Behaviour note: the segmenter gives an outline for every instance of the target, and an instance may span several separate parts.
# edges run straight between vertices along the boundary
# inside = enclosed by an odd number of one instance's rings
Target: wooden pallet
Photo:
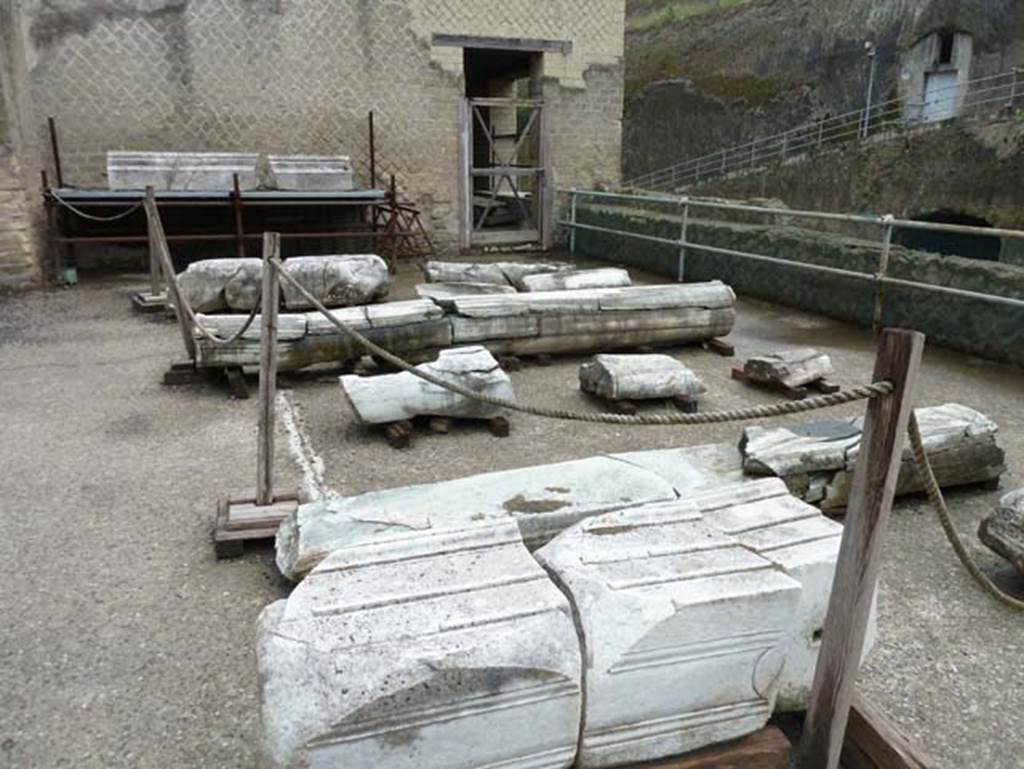
[[[801,400],[809,396],[812,391],[823,394],[830,394],[839,391],[840,387],[824,377],[799,387],[792,387],[776,381],[757,379],[751,378],[741,367],[734,367],[731,371],[732,378],[758,388],[778,392],[793,400]]]
[[[640,401],[624,399],[606,399],[589,393],[589,395],[602,404],[608,412],[629,415],[636,415],[639,411],[638,403],[649,404],[669,404],[685,413],[698,413],[699,405],[697,399],[686,396],[675,396],[671,398],[653,399],[647,399]]]
[[[417,422],[425,426],[431,432],[437,434],[448,434],[453,423],[484,425],[494,437],[507,437],[510,433],[510,423],[506,417],[500,416],[489,419],[472,419],[441,417],[421,417],[414,420],[404,420],[387,424],[384,428],[384,437],[392,448],[401,449],[411,446],[416,432]]]
[[[240,367],[199,368],[191,361],[171,362],[169,369],[163,375],[163,384],[169,386],[201,384],[207,384],[223,381],[227,384],[231,397],[237,399],[248,399],[250,395],[250,390]]]
[[[258,507],[255,502],[255,495],[245,495],[218,500],[213,538],[215,554],[218,559],[237,557],[243,555],[245,542],[271,539],[275,537],[280,523],[295,511],[299,503],[297,494],[282,494],[276,496],[273,505]]]
[[[163,312],[168,309],[167,297],[166,293],[153,294],[149,292],[137,292],[132,295],[132,304],[134,309],[139,312],[147,314],[152,313]]]
[[[702,343],[702,347],[706,350],[717,354],[724,357],[731,357],[735,356],[735,347],[721,338],[713,338]]]

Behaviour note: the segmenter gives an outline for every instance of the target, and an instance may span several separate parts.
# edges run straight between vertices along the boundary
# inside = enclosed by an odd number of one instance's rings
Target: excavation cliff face
[[[633,0],[627,4],[626,83],[623,148],[624,178],[797,125],[806,118],[855,110],[863,105],[868,69],[865,42],[871,40],[877,48],[876,99],[898,94],[901,61],[920,39],[937,32],[967,33],[973,41],[972,78],[1024,64],[1024,7],[1010,0],[824,0],[812,4],[796,0]]]

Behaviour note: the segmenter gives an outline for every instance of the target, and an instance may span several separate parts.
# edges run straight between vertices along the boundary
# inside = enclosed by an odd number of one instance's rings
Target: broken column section
[[[378,424],[400,421],[422,415],[488,419],[501,413],[501,408],[457,393],[426,381],[407,371],[394,374],[373,376],[348,375],[340,377],[341,387],[358,419],[363,423]],[[491,354],[483,347],[473,346],[443,350],[435,361],[419,365],[417,369],[482,394],[514,401],[511,380]]]
[[[513,520],[454,530],[432,531],[397,539],[378,537],[374,542],[338,549],[299,585],[289,598],[272,604],[261,614],[257,649],[265,766],[277,769],[316,769],[323,767],[414,769],[497,766],[568,767],[575,757],[580,715],[581,669],[579,644],[568,602],[526,550]]]
[[[680,500],[619,511],[591,518],[569,529],[535,554],[570,595],[577,609],[585,647],[585,709],[578,765],[588,769],[643,762],[684,753],[761,729],[771,715],[785,659],[784,648],[787,629],[793,624],[802,591],[799,583],[776,568],[772,562],[710,524],[695,507]]]

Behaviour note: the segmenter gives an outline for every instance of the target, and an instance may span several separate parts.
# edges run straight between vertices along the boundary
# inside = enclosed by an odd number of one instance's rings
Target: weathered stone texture
[[[357,418],[363,423],[378,424],[403,420],[422,415],[428,415],[483,419],[498,415],[502,411],[499,407],[463,396],[419,378],[412,373],[403,371],[395,374],[371,376],[347,375],[340,377],[341,387]],[[512,401],[514,396],[510,378],[500,367],[497,361],[484,347],[462,347],[442,351],[437,360],[415,367],[429,374],[479,393]]]
[[[1004,495],[1000,500],[995,511],[982,521],[979,528],[979,537],[984,544],[1011,563],[1020,573],[1024,576],[1024,487]]]
[[[600,354],[580,366],[579,377],[581,389],[607,399],[637,400],[682,397],[695,399],[707,389],[698,377],[685,365],[668,355],[649,354],[639,355],[620,355]]]
[[[270,605],[260,617],[257,655],[263,731],[263,756],[267,769],[305,769],[391,767],[395,769],[449,769],[453,767],[567,767],[575,754],[580,714],[580,648],[568,602],[527,552],[514,522],[504,521],[452,530],[431,531],[396,540],[385,536],[370,543],[351,543],[334,552],[286,599]]]

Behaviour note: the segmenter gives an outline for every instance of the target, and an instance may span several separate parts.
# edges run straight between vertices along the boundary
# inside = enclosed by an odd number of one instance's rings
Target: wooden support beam
[[[834,769],[838,767],[871,607],[879,571],[883,537],[895,491],[917,375],[925,338],[921,333],[904,330],[886,330],[880,335],[872,381],[890,380],[894,386],[892,394],[869,400],[836,569],[804,731],[792,759],[792,769]]]
[[[931,759],[923,755],[919,747],[911,743],[909,739],[891,724],[886,716],[859,692],[855,692],[852,702],[845,742],[842,752],[842,766],[846,769],[928,769],[935,765]]]
[[[706,748],[681,756],[638,765],[627,766],[622,769],[784,769],[789,747],[789,743],[782,731],[774,726],[768,726],[758,731],[739,739]]]
[[[172,302],[187,354],[191,360],[196,361],[196,344],[189,319],[185,310],[184,300],[179,291],[165,233],[163,228],[155,198],[155,192],[153,186],[147,186],[145,194],[144,207],[147,219],[150,247],[155,251],[168,288],[168,297]]]
[[[261,317],[258,432],[257,486],[256,506],[267,506],[273,504],[273,465],[277,361],[276,348],[279,295],[279,280],[275,267],[280,257],[280,239],[278,233],[266,232],[263,241],[263,251]]]

